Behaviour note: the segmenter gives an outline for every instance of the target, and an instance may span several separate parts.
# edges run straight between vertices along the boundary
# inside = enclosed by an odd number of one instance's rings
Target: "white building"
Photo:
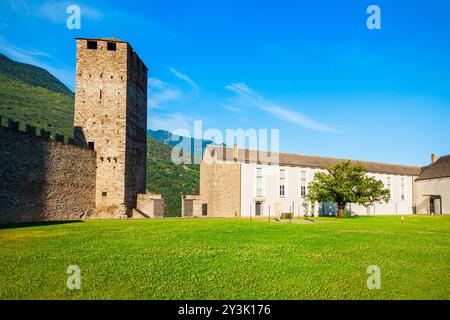
[[[190,198],[184,201],[184,208],[190,208],[183,211],[183,216],[231,217],[274,216],[283,213],[291,213],[295,216],[312,215],[311,204],[305,200],[305,196],[308,192],[308,185],[313,179],[316,172],[325,171],[327,167],[347,159],[341,159],[281,153],[269,154],[247,150],[226,148],[215,146],[208,146],[205,151],[200,171],[200,195],[195,198]],[[358,161],[367,169],[366,174],[382,181],[387,189],[391,191],[391,197],[388,203],[377,203],[369,207],[352,204],[347,205],[347,210],[355,215],[404,215],[416,213],[417,195],[415,180],[419,178],[422,171],[422,167],[398,165],[363,161]],[[333,203],[321,203],[318,211],[322,215],[335,215],[337,211],[337,205]],[[422,181],[420,185],[421,190],[420,201],[425,202],[428,186],[422,187]],[[446,199],[450,193],[447,189],[439,199]],[[450,183],[450,173],[447,178]]]

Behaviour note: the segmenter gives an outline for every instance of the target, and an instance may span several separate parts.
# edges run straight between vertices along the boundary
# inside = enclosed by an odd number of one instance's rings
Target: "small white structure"
[[[417,214],[450,214],[450,155],[440,158],[433,154],[432,157],[432,163],[428,166],[422,169],[421,173],[415,182]]]
[[[144,193],[146,194],[137,194],[137,205],[135,209],[133,209],[133,213],[132,218],[135,219],[161,218],[165,217],[164,216],[164,200],[160,194]]]

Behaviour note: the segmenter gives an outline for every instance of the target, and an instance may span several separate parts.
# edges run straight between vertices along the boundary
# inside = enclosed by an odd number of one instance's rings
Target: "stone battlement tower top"
[[[113,217],[125,214],[129,215],[132,208],[136,207],[137,194],[144,193],[146,189],[147,93],[147,75],[148,69],[133,49],[129,43],[113,38],[77,38],[77,55],[75,109],[74,122],[75,129],[74,138],[76,143],[83,144],[97,152],[96,197],[96,212],[98,216]]]

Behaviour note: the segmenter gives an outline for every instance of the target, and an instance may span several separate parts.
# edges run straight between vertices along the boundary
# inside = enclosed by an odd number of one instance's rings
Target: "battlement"
[[[52,134],[52,132],[41,128],[38,133],[37,127],[26,124],[24,130],[21,130],[21,126],[20,121],[15,120],[11,119],[4,119],[0,115],[0,127],[9,130],[36,137],[41,139],[48,140],[60,143],[65,145],[69,145],[80,148],[87,149],[87,145],[76,144],[72,137],[65,138],[65,136],[61,134],[56,133]]]

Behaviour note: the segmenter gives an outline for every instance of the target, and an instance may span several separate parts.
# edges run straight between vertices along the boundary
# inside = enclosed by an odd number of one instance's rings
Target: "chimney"
[[[233,160],[236,161],[238,160],[239,156],[239,152],[238,145],[236,144],[234,144],[233,149]]]
[[[431,156],[431,163],[433,164],[439,160],[439,156],[433,153]]]

